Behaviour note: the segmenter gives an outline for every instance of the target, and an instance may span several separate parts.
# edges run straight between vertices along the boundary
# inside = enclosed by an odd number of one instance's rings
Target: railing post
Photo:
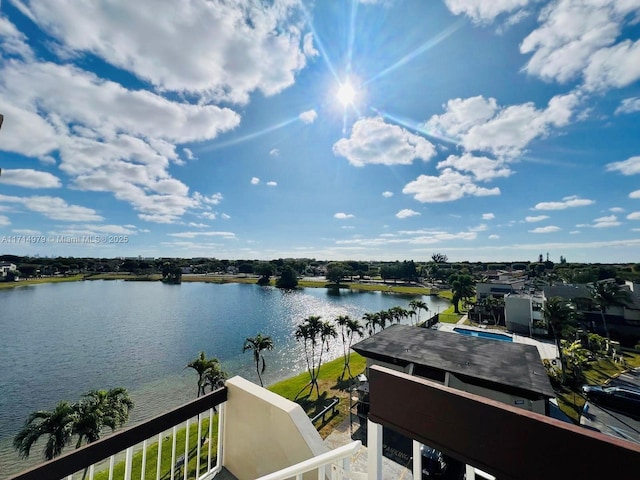
[[[175,478],[175,465],[176,459],[177,437],[177,428],[175,425],[172,430],[172,445],[171,466],[171,470],[170,480],[174,480]]]
[[[225,416],[226,402],[224,402],[219,405],[218,422],[218,433],[217,454],[216,465],[215,469],[216,473],[220,471],[223,467],[223,443],[225,427]]]
[[[196,460],[196,479],[200,478],[200,466],[201,444],[202,427],[201,422],[201,414],[198,414],[197,420],[198,424],[197,433],[197,437]]]
[[[157,455],[156,476],[156,480],[160,480],[161,476],[162,453],[162,433],[158,433],[158,450]]]
[[[125,469],[124,480],[131,480],[132,468],[133,451],[133,447],[130,447],[126,449],[125,461]]]
[[[413,447],[413,477],[417,479],[417,478],[421,478],[422,473],[422,461],[421,446],[420,442],[414,440],[412,441]]]
[[[382,444],[383,429],[382,425],[374,423],[370,420],[367,420],[367,425],[368,469],[368,476],[369,480],[382,480]]]
[[[146,476],[145,474],[146,472],[146,464],[147,444],[147,440],[143,441],[142,459],[141,468],[141,475],[140,480],[145,480]]]
[[[186,421],[185,442],[185,447],[183,467],[184,472],[183,473],[183,480],[187,480],[188,476],[189,449],[189,427],[190,423],[188,418]]]

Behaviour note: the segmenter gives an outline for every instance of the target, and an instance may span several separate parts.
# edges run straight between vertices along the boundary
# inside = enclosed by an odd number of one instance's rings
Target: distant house
[[[17,266],[15,264],[8,262],[2,261],[4,262],[0,262],[0,277],[2,278],[6,278],[7,274],[10,272],[14,272],[17,270]]]
[[[352,349],[367,359],[367,368],[373,365],[379,365],[435,381],[449,387],[475,394],[513,406],[549,416],[550,409],[549,400],[555,396],[536,346],[459,335],[454,333],[412,327],[398,324],[390,327],[354,345]]]

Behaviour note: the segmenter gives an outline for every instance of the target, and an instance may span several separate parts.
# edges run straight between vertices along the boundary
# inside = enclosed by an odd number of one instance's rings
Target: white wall
[[[223,465],[239,480],[250,480],[301,462],[328,451],[319,434],[304,411],[299,405],[237,376],[225,382],[228,389],[228,400],[225,407],[223,449]],[[304,479],[317,477],[316,473]]]

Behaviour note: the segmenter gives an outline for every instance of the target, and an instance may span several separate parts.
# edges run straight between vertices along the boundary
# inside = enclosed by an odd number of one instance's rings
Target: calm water
[[[46,284],[0,291],[0,479],[39,461],[40,446],[33,451],[31,463],[20,462],[11,445],[11,440],[31,411],[52,408],[61,400],[74,401],[87,390],[120,386],[128,388],[136,405],[132,413],[131,422],[143,420],[194,398],[196,394],[196,373],[183,367],[202,350],[209,356],[217,356],[230,376],[238,374],[257,382],[251,354],[241,352],[244,339],[260,332],[274,338],[275,350],[266,354],[265,383],[269,384],[303,371],[305,367],[302,349],[293,336],[296,325],[309,315],[321,315],[326,321],[345,314],[360,319],[365,312],[373,312],[399,305],[406,308],[414,297],[374,292],[342,292],[338,295],[329,293],[324,289],[310,289],[288,292],[253,285],[188,283],[177,286],[153,282],[88,281],[70,283]],[[449,303],[434,297],[422,297],[432,312],[442,311]],[[336,340],[332,346],[330,357],[342,355],[341,341]]]

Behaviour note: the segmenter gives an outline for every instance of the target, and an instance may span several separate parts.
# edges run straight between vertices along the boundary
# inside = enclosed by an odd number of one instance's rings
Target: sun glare
[[[348,80],[340,86],[337,92],[337,98],[340,103],[345,107],[353,104],[355,100],[356,96],[356,91]]]

